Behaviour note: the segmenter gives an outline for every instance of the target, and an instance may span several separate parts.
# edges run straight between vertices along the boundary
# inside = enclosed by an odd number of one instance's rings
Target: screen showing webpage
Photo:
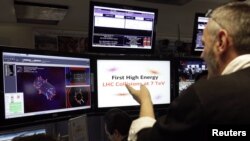
[[[152,12],[143,11],[127,9],[115,8],[100,6],[94,6],[93,21],[92,34],[93,32],[92,41],[92,47],[102,47],[125,48],[148,49],[152,48],[154,26],[156,13]]]
[[[156,60],[143,60],[145,61],[139,60],[97,60],[97,83],[98,91],[97,89],[98,97],[98,108],[109,107],[113,107],[132,106],[139,105],[133,98],[129,93],[125,85],[126,84],[130,85],[136,89],[139,89],[141,84],[143,84],[149,89],[153,103],[154,104],[169,104],[171,95],[171,88],[170,81],[171,83],[170,74],[170,61]]]
[[[4,95],[5,117],[6,119],[29,116],[70,111],[90,108],[91,103],[90,102],[91,95],[90,94],[90,60],[86,58],[63,57],[57,56],[41,55],[7,52],[3,52],[3,75]]]
[[[203,51],[204,49],[204,47],[202,43],[202,39],[203,31],[207,23],[209,18],[207,17],[198,17],[198,18],[196,22],[198,22],[197,25],[196,30],[196,34],[195,32],[196,36],[195,43],[195,49],[193,50],[198,51]]]

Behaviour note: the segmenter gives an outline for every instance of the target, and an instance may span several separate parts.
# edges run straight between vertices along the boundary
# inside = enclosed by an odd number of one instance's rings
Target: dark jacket
[[[186,140],[190,141],[199,140],[208,140],[209,137],[211,137],[211,129],[214,127],[233,127],[236,125],[250,125],[250,68],[247,68],[228,75],[224,75],[210,80],[202,80],[198,82],[191,86],[172,102],[169,108],[168,113],[164,116],[159,118],[152,128],[142,129],[138,134],[138,141],[159,141]]]

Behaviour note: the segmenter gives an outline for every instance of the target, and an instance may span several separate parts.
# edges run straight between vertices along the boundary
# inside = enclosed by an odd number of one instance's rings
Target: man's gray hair
[[[211,19],[215,21],[220,27],[228,31],[229,35],[232,37],[233,41],[233,45],[235,49],[239,55],[244,54],[250,53],[250,4],[246,2],[233,2],[219,7],[214,10],[211,15]]]

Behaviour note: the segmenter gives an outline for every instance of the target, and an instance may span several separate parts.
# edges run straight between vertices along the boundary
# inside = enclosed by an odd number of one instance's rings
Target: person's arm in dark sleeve
[[[206,129],[205,129],[203,123],[202,125],[203,120],[202,107],[200,101],[193,88],[194,87],[191,87],[188,89],[176,99],[172,102],[169,108],[167,115],[164,116],[158,119],[152,128],[145,128],[139,131],[137,135],[137,141],[158,141],[187,140],[203,140],[204,134]]]

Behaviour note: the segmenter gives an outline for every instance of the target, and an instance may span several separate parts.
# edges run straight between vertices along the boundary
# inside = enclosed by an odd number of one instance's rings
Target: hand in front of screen
[[[129,92],[138,103],[141,104],[144,102],[149,101],[151,101],[151,97],[149,91],[145,85],[141,85],[140,88],[140,90],[136,90],[130,86],[128,85],[126,85],[126,89],[127,88]]]

